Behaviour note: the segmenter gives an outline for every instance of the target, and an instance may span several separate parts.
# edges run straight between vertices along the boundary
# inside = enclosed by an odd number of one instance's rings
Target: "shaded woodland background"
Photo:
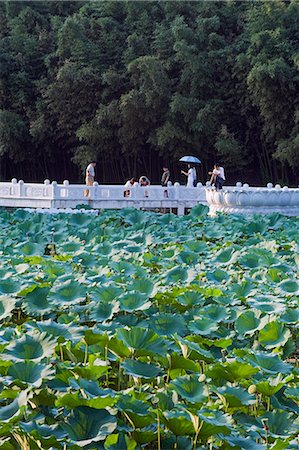
[[[207,181],[207,172],[217,160],[225,166],[230,182],[240,181],[258,184],[270,181],[298,185],[299,149],[299,75],[299,3],[295,1],[223,2],[202,1],[196,2],[174,1],[105,2],[63,1],[0,2],[1,14],[0,20],[1,46],[0,180],[8,180],[14,177],[30,181],[41,181],[46,178],[79,182],[83,181],[83,169],[92,158],[98,161],[97,176],[98,182],[122,182],[131,176],[148,175],[152,181],[160,180],[162,163],[168,163],[172,172],[172,179],[180,180],[178,158],[186,153],[198,156],[203,162],[199,170],[201,181]]]

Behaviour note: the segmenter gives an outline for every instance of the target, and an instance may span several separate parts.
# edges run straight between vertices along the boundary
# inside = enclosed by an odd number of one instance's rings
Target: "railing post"
[[[93,200],[97,200],[98,198],[98,190],[99,192],[98,186],[99,186],[98,182],[93,182],[93,189],[91,191],[90,199]]]
[[[23,180],[19,180],[18,184],[19,188],[19,196],[20,198],[25,196],[25,189],[24,182]]]
[[[14,178],[11,180],[12,186],[10,190],[10,195],[15,196],[17,196],[18,192],[16,191],[18,191],[17,186],[17,180],[18,179]]]

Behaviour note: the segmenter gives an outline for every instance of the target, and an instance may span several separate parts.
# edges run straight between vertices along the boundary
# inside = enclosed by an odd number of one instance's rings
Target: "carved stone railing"
[[[80,205],[88,205],[96,209],[106,208],[111,209],[117,209],[131,207],[149,209],[176,209],[178,214],[184,214],[186,208],[191,208],[197,204],[202,203],[206,204],[206,196],[204,188],[200,182],[197,187],[188,188],[177,183],[173,185],[170,182],[166,188],[158,185],[152,185],[148,187],[140,187],[136,182],[134,186],[129,188],[119,185],[99,185],[96,181],[93,186],[77,185],[71,185],[66,179],[61,185],[54,181],[45,180],[43,184],[39,184],[25,183],[21,180],[14,179],[9,183],[0,183],[0,206],[15,207],[50,208],[74,208]]]
[[[211,187],[206,187],[206,199],[208,203],[211,216],[219,212],[241,214],[267,214],[275,212],[285,215],[294,216],[299,216],[299,188],[290,188],[286,186],[282,187],[279,185],[274,186],[270,183],[265,187],[250,187],[246,184],[237,183],[237,187],[228,187],[218,191]]]
[[[66,179],[61,185],[54,181],[45,180],[43,184],[33,183],[26,183],[14,179],[10,182],[0,182],[0,206],[13,207],[46,208],[75,208],[80,205],[87,205],[95,209],[117,209],[129,207],[134,207],[140,209],[159,209],[176,210],[179,215],[184,214],[186,210],[200,203],[208,204],[212,215],[218,212],[250,214],[255,213],[262,214],[276,212],[287,215],[299,216],[299,189],[275,186],[269,183],[266,187],[250,187],[246,184],[237,183],[236,186],[225,186],[221,191],[217,191],[207,183],[205,188],[200,182],[196,187],[188,188],[177,183],[163,187],[159,185],[152,185],[148,187],[140,187],[137,183],[129,188],[119,185],[100,185],[96,182],[91,186],[70,184]]]

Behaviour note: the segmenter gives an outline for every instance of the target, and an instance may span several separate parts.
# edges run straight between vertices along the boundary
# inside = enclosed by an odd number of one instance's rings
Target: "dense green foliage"
[[[207,171],[217,158],[225,165],[231,181],[286,182],[298,184],[297,169],[299,163],[298,116],[299,91],[298,70],[299,5],[297,1],[234,2],[229,0],[224,2],[201,1],[197,2],[175,1],[84,2],[40,1],[1,2],[1,85],[0,152],[2,163],[1,178],[19,177],[29,180],[40,180],[46,177],[59,180],[66,178],[76,182],[81,179],[81,170],[92,157],[99,161],[98,176],[99,181],[118,182],[128,177],[145,173],[153,180],[159,180],[163,160],[172,166],[173,177],[177,177],[175,161],[184,154],[194,154],[202,158],[201,179],[206,182]]]
[[[84,215],[41,215],[19,210],[14,213],[0,212],[0,245],[1,250],[0,283],[0,448],[4,450],[31,449],[68,449],[131,450],[138,449],[217,450],[269,450],[298,449],[298,352],[298,296],[299,292],[298,219],[279,216],[253,217],[222,216],[212,219],[206,216],[206,207],[199,205],[187,216],[162,215],[132,210],[105,212],[96,217]]]

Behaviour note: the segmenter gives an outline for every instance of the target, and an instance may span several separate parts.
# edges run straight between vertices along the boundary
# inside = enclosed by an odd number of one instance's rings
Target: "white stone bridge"
[[[208,204],[211,214],[218,212],[247,214],[258,213],[262,214],[275,212],[292,216],[299,216],[299,188],[282,187],[278,185],[274,187],[270,183],[265,187],[250,187],[246,184],[237,183],[236,186],[225,186],[222,191],[217,191],[208,184],[204,187],[200,182],[196,187],[188,188],[177,183],[163,187],[159,185],[152,185],[148,187],[141,187],[137,184],[128,189],[121,185],[100,185],[96,182],[90,188],[84,185],[70,184],[67,180],[60,184],[46,180],[42,183],[28,183],[14,179],[10,182],[0,182],[0,206],[8,207],[45,208],[58,209],[75,208],[81,205],[87,205],[94,209],[119,209],[129,207],[134,207],[138,209],[156,209],[176,211],[178,215],[183,215],[186,210],[198,204]]]

